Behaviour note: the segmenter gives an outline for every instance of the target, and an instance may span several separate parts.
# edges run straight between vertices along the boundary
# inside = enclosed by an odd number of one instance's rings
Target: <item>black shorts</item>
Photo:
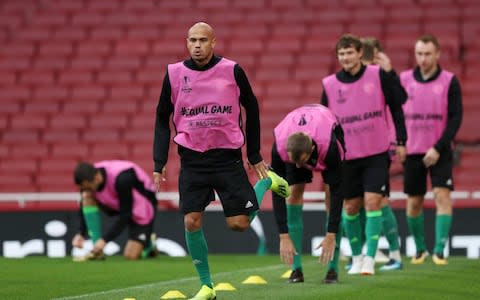
[[[343,177],[342,186],[345,198],[348,199],[359,197],[363,197],[365,192],[369,192],[381,194],[382,196],[386,196],[389,188],[389,174],[390,158],[388,152],[383,153],[363,158],[345,161],[343,167]]]
[[[409,195],[424,195],[427,190],[427,174],[429,171],[432,187],[444,187],[453,190],[454,188],[452,175],[453,159],[452,151],[447,151],[449,152],[442,153],[437,163],[433,166],[427,169],[423,163],[424,154],[412,155],[408,155],[404,164],[404,192]]]
[[[153,227],[154,221],[150,223],[145,225],[141,225],[136,223],[132,221],[130,221],[128,228],[128,239],[140,242],[143,246],[144,248],[148,246],[150,241],[150,237],[153,231]]]
[[[281,158],[277,150],[275,142],[272,147],[271,156],[271,166],[275,172],[280,176],[286,179],[289,185],[298,184],[302,184],[311,183],[313,178],[313,172],[305,168],[297,168],[295,164],[291,163],[285,163]]]
[[[210,202],[215,200],[215,192],[216,190],[222,204],[225,216],[228,217],[240,215],[249,215],[250,213],[259,209],[255,193],[243,166],[243,161],[239,159],[240,160],[220,166],[197,167],[191,166],[182,166],[180,171],[179,180],[180,208],[184,214],[192,212],[203,212]]]

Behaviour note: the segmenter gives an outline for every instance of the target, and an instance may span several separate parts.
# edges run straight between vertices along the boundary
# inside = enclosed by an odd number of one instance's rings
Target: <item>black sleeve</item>
[[[463,115],[462,96],[460,84],[457,78],[454,76],[450,84],[448,92],[448,117],[445,129],[441,137],[438,142],[434,145],[435,149],[440,152],[450,149],[451,144],[454,138],[460,127],[462,121]]]
[[[170,116],[173,111],[173,105],[171,102],[171,89],[168,72],[167,72],[163,81],[162,89],[156,111],[156,118],[155,125],[153,149],[154,171],[159,173],[167,163],[170,138]]]
[[[343,132],[340,126],[336,126],[337,130],[332,131],[332,136],[325,160],[326,168],[322,173],[322,176],[325,183],[329,185],[330,191],[330,210],[328,213],[329,218],[328,221],[327,232],[332,233],[338,233],[339,226],[341,219],[343,204],[343,194],[341,189],[342,177],[342,164],[343,158],[337,142],[337,135]],[[339,136],[338,139],[341,145],[344,145],[343,138]]]
[[[133,190],[135,187],[137,182],[137,178],[133,169],[129,169],[120,173],[117,177],[115,181],[115,189],[119,198],[119,211],[118,218],[112,226],[102,238],[107,242],[112,240],[120,234],[127,225],[130,220],[132,216],[133,204]]]
[[[401,86],[400,81],[394,70],[387,72],[380,68],[380,77],[382,90],[385,98],[386,103],[390,109],[394,124],[397,138],[397,143],[401,145],[405,145],[407,138],[407,133],[405,123],[404,115],[402,105],[407,100],[407,95],[403,87]]]
[[[272,202],[274,213],[275,220],[277,225],[277,227],[279,234],[288,233],[287,216],[286,199],[280,196],[273,192],[272,193]],[[271,153],[271,166],[274,171],[283,175],[283,171],[287,166],[287,165],[281,158],[277,150],[276,142],[274,142],[272,146]],[[282,170],[281,172],[278,171]]]
[[[237,63],[234,68],[234,74],[236,82],[240,90],[240,103],[245,108],[246,116],[246,133],[247,155],[248,160],[251,164],[255,164],[263,160],[263,159],[260,153],[260,127],[259,108],[257,99],[253,92],[247,77],[242,68]]]
[[[323,90],[321,98],[321,104],[327,107],[328,107],[328,98],[325,92],[325,90]]]

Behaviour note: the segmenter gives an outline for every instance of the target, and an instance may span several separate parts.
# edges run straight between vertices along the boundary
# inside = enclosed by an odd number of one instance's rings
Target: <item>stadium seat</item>
[[[64,71],[60,71],[59,76],[58,82],[63,85],[68,86],[74,85],[77,84],[86,84],[84,85],[92,84],[94,81],[94,75],[93,71],[89,70],[62,70]],[[98,63],[97,61],[94,63]]]
[[[47,124],[48,120],[46,115],[44,114],[32,113],[25,113],[23,114],[17,115],[11,120],[10,121],[10,126],[14,129],[31,129],[35,130],[47,128]]]
[[[105,142],[99,143],[98,142],[93,145],[91,153],[90,160],[94,161],[115,159],[128,160],[130,156],[129,146],[125,143],[121,144],[115,143],[103,143]]]
[[[380,22],[370,21],[367,23],[364,21],[354,21],[356,22],[351,22],[347,27],[347,31],[360,37],[374,37],[380,40],[382,40],[383,36],[383,30],[382,23]]]
[[[113,113],[109,112],[107,113],[98,113],[90,116],[89,121],[89,127],[93,130],[97,130],[98,128],[109,129],[122,129],[127,128],[128,118],[127,114],[121,113]]]
[[[458,142],[469,144],[480,143],[480,132],[478,129],[478,116],[479,112],[477,111],[473,112],[469,110],[469,113],[465,112],[463,117],[462,124],[460,128],[455,140]]]
[[[49,124],[50,128],[57,129],[79,129],[86,128],[87,126],[87,120],[86,116],[81,114],[75,113],[71,113],[67,114],[59,114],[53,115],[50,117]]]
[[[52,145],[51,156],[56,159],[62,159],[73,158],[77,160],[89,160],[89,152],[90,146],[84,143],[71,143],[67,142],[61,143],[62,142],[57,142]]]
[[[38,144],[34,146],[36,147],[27,147],[24,145],[13,144],[10,148],[10,155],[7,157],[14,159],[21,159],[23,158],[27,160],[32,159],[40,159],[41,162],[44,158],[48,157],[49,153],[49,146],[46,144]]]
[[[77,143],[80,139],[80,134],[79,130],[76,130],[64,128],[57,128],[53,129],[49,129],[44,131],[42,135],[42,141],[46,143],[51,143],[53,144],[61,142],[62,143]]]
[[[2,134],[2,142],[5,143],[11,144],[30,145],[35,145],[39,142],[40,138],[40,136],[39,131],[30,129],[10,129],[6,131]]]

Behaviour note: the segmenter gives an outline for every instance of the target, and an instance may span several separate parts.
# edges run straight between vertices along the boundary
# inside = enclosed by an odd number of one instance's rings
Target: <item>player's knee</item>
[[[186,215],[184,218],[184,226],[186,229],[187,230],[191,232],[198,230],[201,228],[201,219],[199,216],[198,218],[194,216],[190,215]]]
[[[241,218],[236,218],[238,219],[232,220],[229,222],[228,223],[229,227],[234,231],[242,232],[248,229],[249,227],[249,223],[247,219],[245,218],[239,219]]]
[[[421,214],[423,210],[423,202],[417,201],[408,201],[407,206],[407,215],[412,216],[417,216]]]
[[[359,212],[359,207],[353,203],[349,203],[349,201],[345,201],[344,204],[344,209],[347,215],[352,215],[350,216],[357,215]]]

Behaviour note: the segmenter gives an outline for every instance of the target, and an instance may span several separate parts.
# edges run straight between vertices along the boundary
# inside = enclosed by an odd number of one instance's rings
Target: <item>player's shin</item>
[[[204,235],[202,228],[200,230],[192,232],[185,231],[185,236],[188,249],[194,265],[199,276],[202,285],[206,285],[211,288],[213,288],[209,267],[208,260],[208,247]]]

